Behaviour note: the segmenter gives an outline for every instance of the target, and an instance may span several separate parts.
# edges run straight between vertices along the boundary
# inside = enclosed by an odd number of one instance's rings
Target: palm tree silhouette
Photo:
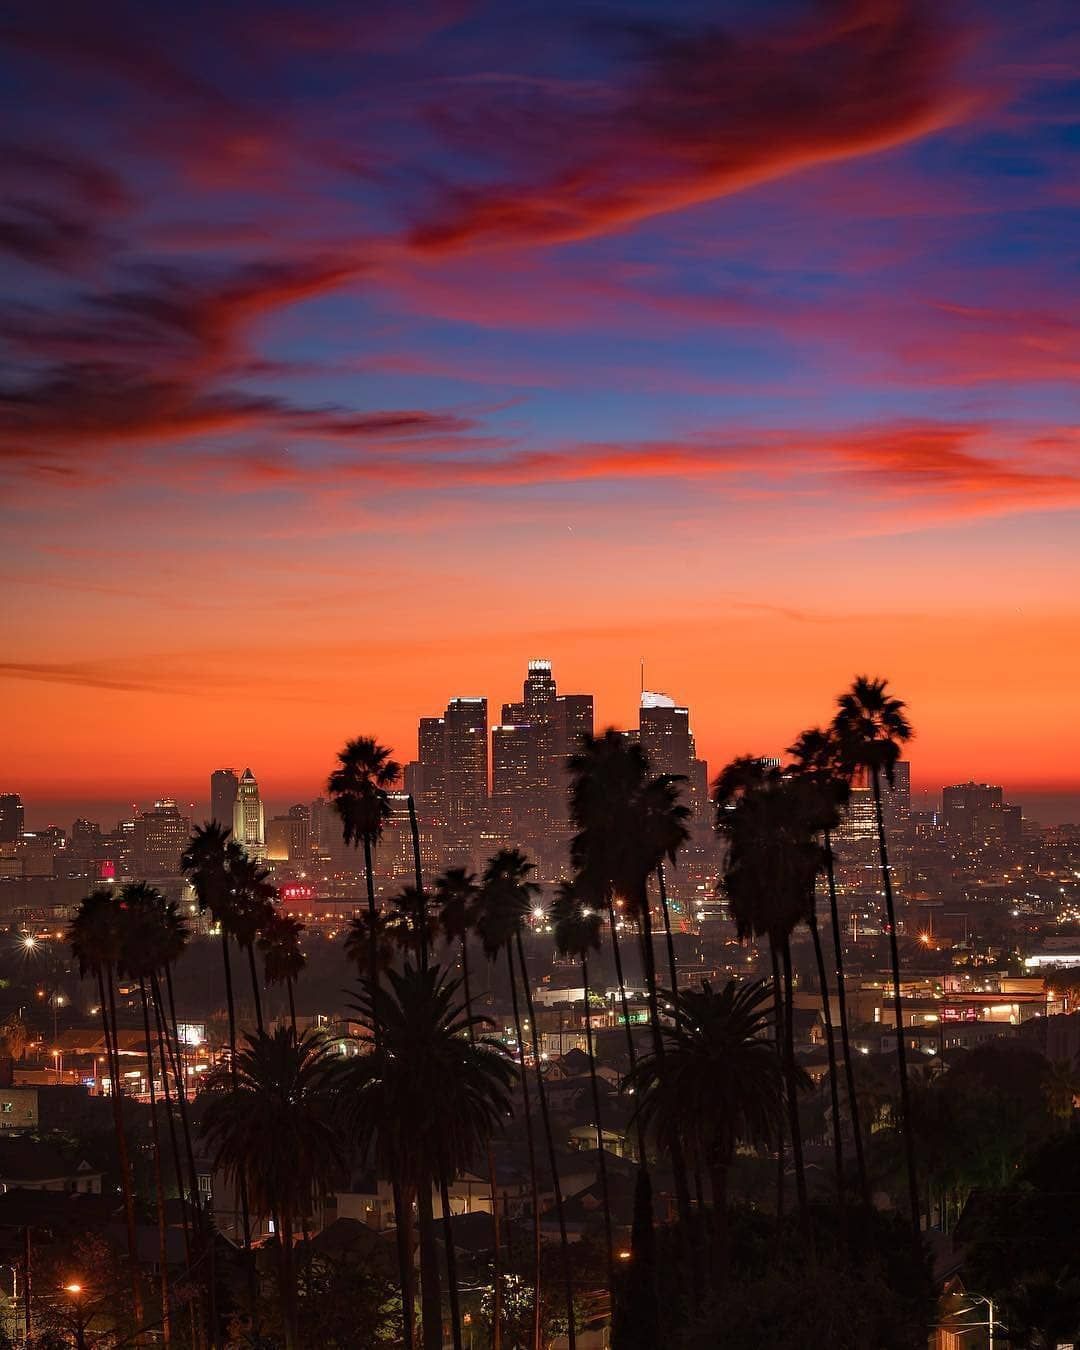
[[[254,951],[258,936],[272,918],[277,891],[269,880],[270,873],[237,842],[230,840],[227,846],[227,862],[231,886],[230,902],[225,909],[223,919],[225,929],[246,956],[252,988],[257,1030],[264,1030],[259,978],[257,972]]]
[[[529,878],[535,867],[518,848],[503,848],[489,858],[484,871],[477,926],[487,953],[492,957],[505,949],[520,1058],[527,1138],[532,1148],[525,1054],[514,966],[516,952],[522,990],[525,996],[541,1120],[551,1176],[559,1229],[567,1309],[569,1350],[576,1346],[576,1335],[572,1277],[561,1183],[557,1166],[535,1014],[522,934],[541,888]],[[540,1233],[537,1188],[534,1179],[534,1233],[536,1270],[534,1334],[538,1335],[540,1312]],[[535,1174],[535,1155],[530,1160],[531,1171]]]
[[[837,896],[832,836],[850,796],[850,785],[840,772],[837,741],[831,731],[815,728],[802,732],[787,752],[794,758],[793,771],[802,777],[819,795],[823,826],[822,833],[832,935],[841,1041],[848,1103],[860,1190],[866,1209],[871,1205],[850,1038],[844,970],[843,943]],[[839,1122],[837,1070],[834,1047],[829,1056],[833,1117]],[[823,965],[820,961],[824,1008],[828,1008]],[[826,1033],[832,1046],[829,1014],[826,1010]],[[812,907],[816,947],[819,951],[815,911]]]
[[[572,882],[564,880],[560,884],[549,914],[559,955],[575,957],[580,963],[582,971],[586,1038],[595,1125],[597,1156],[604,1219],[610,1295],[614,1298],[616,1290],[614,1246],[607,1170],[592,1027],[588,957],[590,952],[600,950],[600,933],[604,922],[599,912],[585,905]]]
[[[435,879],[433,890],[434,903],[438,906],[438,923],[448,943],[459,942],[465,1003],[470,1016],[473,1010],[469,968],[468,939],[478,917],[481,889],[477,877],[465,867],[453,867],[447,869]],[[502,1333],[502,1266],[500,1221],[498,1191],[494,1154],[489,1143],[486,1154],[491,1192],[491,1208],[493,1227],[493,1321],[492,1330],[493,1350],[500,1350]]]
[[[408,1210],[416,1198],[422,1227],[431,1230],[420,1238],[424,1350],[442,1350],[442,1324],[438,1266],[432,1226],[431,1192],[436,1184],[445,1195],[448,1182],[469,1166],[510,1112],[513,1069],[501,1045],[474,1032],[490,1023],[470,1013],[457,999],[460,984],[436,965],[422,971],[407,962],[403,972],[388,971],[385,986],[362,981],[354,1009],[372,1035],[373,1051],[347,1061],[340,1074],[346,1117],[360,1139],[369,1142],[378,1173],[400,1178]],[[457,1288],[451,1288],[451,1308],[457,1304]],[[429,1199],[426,1206],[420,1201],[425,1190]],[[403,1289],[403,1298],[411,1300],[411,1291]]]
[[[265,981],[268,986],[285,984],[287,992],[291,1029],[297,1035],[297,1024],[294,987],[307,965],[307,958],[300,945],[300,940],[305,927],[299,920],[290,915],[274,911],[264,925],[258,941],[259,948],[263,956]]]
[[[230,839],[231,831],[214,820],[195,827],[181,859],[181,866],[194,890],[200,911],[209,913],[220,930],[228,1021],[230,1074],[233,1091],[238,1087],[237,1067],[237,1032],[235,1000],[229,944],[234,897],[231,869],[239,845]],[[250,1310],[254,1313],[256,1298],[255,1268],[251,1258],[250,1210],[245,1173],[238,1174],[243,1239]]]
[[[377,972],[384,972],[393,967],[398,956],[403,947],[400,920],[391,913],[377,912],[373,919],[367,910],[353,916],[347,925],[344,941],[344,951],[348,960],[356,965],[359,976],[364,977],[366,972],[370,978],[370,956],[373,945],[375,950]]]
[[[882,775],[891,788],[902,745],[914,736],[903,702],[889,693],[886,679],[859,676],[840,698],[832,726],[838,745],[838,761],[848,780],[861,769],[868,774],[873,792],[881,871],[888,924],[900,1094],[901,1128],[904,1138],[910,1212],[916,1243],[921,1244],[919,1189],[911,1119],[906,1050],[904,1034],[897,927],[891,872],[889,865],[881,786]]]
[[[712,1186],[717,1273],[724,1278],[730,1261],[727,1204],[728,1178],[738,1141],[768,1144],[775,1135],[782,1108],[782,1084],[775,1053],[767,1037],[771,1025],[766,1005],[771,993],[763,981],[741,984],[731,981],[718,991],[706,980],[699,989],[685,989],[674,1000],[674,1025],[664,1030],[666,1054],[643,1057],[632,1077],[638,1099],[637,1113],[664,1147],[677,1137],[687,1156],[708,1170]]]
[[[377,912],[373,866],[373,851],[392,812],[388,794],[401,775],[401,767],[392,757],[392,751],[378,743],[374,737],[362,736],[349,741],[338,754],[338,766],[328,777],[327,791],[341,820],[344,844],[363,847],[368,906],[371,924],[368,978],[374,983],[378,976],[374,920]]]
[[[159,1121],[155,1083],[154,1040],[151,1034],[148,988],[148,980],[164,962],[165,929],[163,919],[165,901],[160,891],[143,881],[123,886],[117,903],[120,943],[117,973],[138,982],[144,1032],[159,1243],[159,1275],[161,1294],[162,1339],[167,1346],[170,1342],[172,1330],[170,1305],[167,1230]]]
[[[778,1044],[782,1044],[790,1132],[795,1169],[797,1195],[804,1231],[809,1232],[809,1210],[798,1103],[799,1080],[794,1061],[792,974],[789,938],[801,920],[806,919],[814,878],[824,864],[822,848],[815,841],[813,823],[806,818],[801,792],[791,780],[752,756],[742,756],[726,766],[714,783],[717,829],[728,840],[721,883],[740,939],[766,937],[769,942]],[[781,997],[781,965],[784,993]]]
[[[68,927],[67,940],[82,977],[91,976],[96,980],[109,1072],[111,1098],[125,1216],[134,1313],[137,1327],[143,1324],[143,1306],[139,1275],[133,1189],[127,1135],[125,1125],[116,1033],[115,974],[121,955],[121,929],[114,894],[111,889],[98,889],[83,899]]]
[[[344,1144],[337,1119],[332,1070],[339,1061],[322,1035],[309,1032],[297,1037],[283,1025],[270,1034],[245,1035],[245,1044],[236,1057],[236,1084],[225,1094],[211,1101],[204,1115],[203,1132],[215,1162],[233,1181],[242,1181],[259,1212],[273,1217],[279,1252],[279,1285],[288,1350],[299,1346],[293,1242],[294,1225],[310,1214],[313,1206],[325,1196],[343,1168]]]
[[[472,1008],[468,951],[468,935],[475,923],[481,889],[475,874],[464,867],[453,867],[446,870],[435,879],[433,887],[433,899],[438,908],[438,924],[449,943],[459,942],[462,966],[463,986],[466,1004],[471,1013]]]

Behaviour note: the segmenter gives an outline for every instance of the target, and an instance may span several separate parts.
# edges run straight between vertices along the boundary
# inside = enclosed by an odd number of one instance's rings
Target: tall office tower
[[[253,855],[259,857],[265,854],[265,824],[264,811],[257,782],[250,769],[246,768],[239,782],[233,810],[233,837]]]
[[[268,824],[266,834],[266,855],[268,860],[274,862],[287,862],[298,865],[308,862],[310,855],[310,815],[308,806],[298,804],[291,807],[287,814],[273,817]]]
[[[693,744],[689,724],[688,708],[676,704],[674,700],[661,693],[645,691],[640,695],[639,730],[640,743],[647,757],[652,773],[676,774],[689,777],[693,756]]]
[[[519,725],[497,725],[492,732],[492,829],[520,841],[543,829],[547,821],[547,765],[543,753],[544,737],[542,728],[533,722]]]
[[[445,719],[441,717],[424,717],[419,720],[418,733],[418,756],[413,795],[422,814],[436,824],[445,823],[448,814],[446,800],[446,734]]]
[[[236,771],[231,768],[224,768],[213,771],[210,778],[210,803],[211,819],[229,828],[233,825],[234,810],[239,784]]]
[[[134,861],[137,872],[144,877],[160,877],[177,875],[180,871],[180,858],[188,842],[191,830],[190,819],[182,815],[176,802],[170,798],[156,801],[152,810],[139,814],[134,823]]]
[[[73,843],[77,841],[101,841],[101,825],[83,818],[74,820],[71,831],[71,839]]]
[[[955,838],[968,839],[974,837],[976,817],[979,813],[1003,809],[1003,787],[969,781],[969,783],[943,787],[943,819],[946,832]]]
[[[525,837],[545,829],[552,807],[551,793],[554,766],[557,708],[557,687],[552,675],[551,662],[545,659],[529,660],[521,701],[502,704],[502,725],[516,729],[515,743],[521,757],[519,786],[511,803],[515,834]]]
[[[24,809],[21,797],[18,793],[0,793],[0,843],[14,843],[20,840],[24,831]]]
[[[883,783],[883,811],[887,828],[898,833],[907,834],[911,819],[911,786],[910,761],[900,760],[894,765],[893,784]]]
[[[588,694],[557,695],[556,702],[556,727],[555,752],[557,760],[558,778],[565,774],[565,759],[580,750],[583,736],[594,734],[594,697]]]
[[[453,698],[448,704],[444,717],[444,795],[450,824],[458,831],[472,832],[481,826],[487,799],[488,761],[488,733],[487,700],[482,697]]]

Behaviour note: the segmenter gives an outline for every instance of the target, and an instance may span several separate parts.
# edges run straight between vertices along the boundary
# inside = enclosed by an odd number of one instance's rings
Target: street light
[[[988,1332],[988,1350],[994,1350],[994,1331],[995,1325],[993,1301],[988,1297],[965,1292],[965,1297],[976,1303],[982,1303],[987,1306],[988,1312],[987,1328]]]

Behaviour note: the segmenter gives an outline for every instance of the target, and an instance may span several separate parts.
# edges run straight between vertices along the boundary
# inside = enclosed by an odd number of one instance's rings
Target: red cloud
[[[415,227],[411,242],[421,251],[446,252],[482,241],[557,242],[588,238],[658,214],[724,196],[810,165],[843,159],[907,142],[956,120],[966,105],[946,81],[955,45],[928,0],[847,0],[842,4],[821,4],[812,23],[741,38],[715,28],[694,31],[651,29],[641,39],[650,49],[639,78],[597,107],[592,99],[570,109],[565,97],[512,111],[486,103],[466,128],[445,113],[443,124],[501,155],[516,144],[527,147],[530,159],[511,182],[448,192],[440,207]]]

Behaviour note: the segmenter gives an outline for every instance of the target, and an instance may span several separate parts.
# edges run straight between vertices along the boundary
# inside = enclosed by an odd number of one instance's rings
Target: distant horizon
[[[68,831],[76,818],[95,820],[107,833],[121,820],[131,818],[131,807],[136,804],[140,810],[149,809],[155,800],[170,798],[197,823],[209,817],[209,797],[205,791],[200,795],[163,791],[157,794],[135,797],[125,802],[115,797],[83,798],[28,799],[24,792],[25,828],[30,831],[57,824]],[[1003,783],[992,778],[982,779],[1003,787],[1005,801],[1022,806],[1024,818],[1047,826],[1080,823],[1080,784],[1065,790]],[[259,783],[267,820],[298,803],[307,804],[325,792],[320,788],[307,790],[299,786],[291,793],[276,785],[267,793],[255,765],[252,769]],[[942,784],[933,789],[912,784],[912,806],[914,810],[924,810],[940,804]],[[967,782],[968,777],[952,778],[951,783]],[[0,786],[0,791],[20,791],[16,788]],[[715,772],[710,764],[710,777]]]

